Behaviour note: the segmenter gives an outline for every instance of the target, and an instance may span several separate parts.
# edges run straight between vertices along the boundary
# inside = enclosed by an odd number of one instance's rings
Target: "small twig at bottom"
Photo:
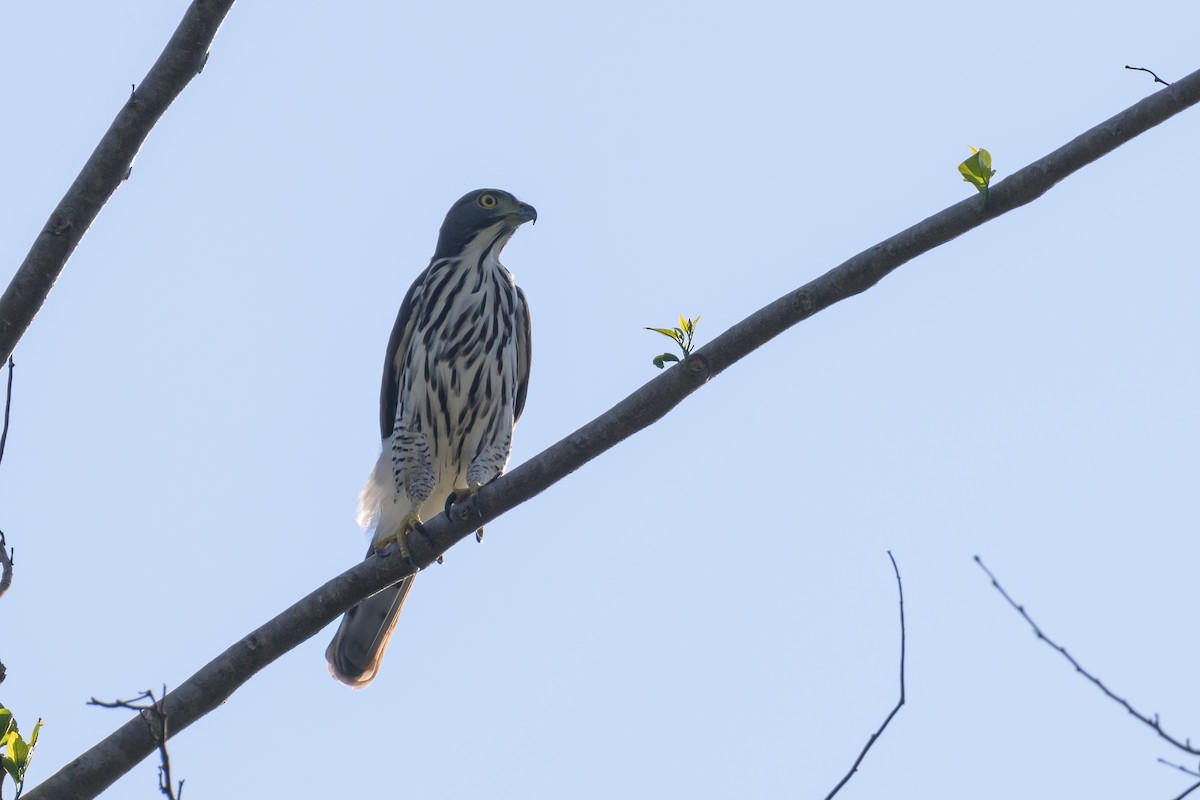
[[[1170,86],[1171,84],[1159,78],[1155,72],[1147,68],[1141,67],[1135,67],[1127,65],[1126,64],[1125,69],[1135,71],[1143,71],[1148,73],[1153,77],[1155,82],[1162,84],[1165,86]]]
[[[15,555],[15,548],[10,549],[6,548],[6,542],[4,533],[0,530],[0,598],[7,592],[11,585],[13,576],[13,559]]]
[[[2,461],[9,427],[12,394],[14,362],[11,353],[8,359],[8,373],[6,395],[3,423],[3,428],[0,432],[0,461]]]
[[[977,554],[973,559],[988,576],[992,585],[1031,627],[1036,637],[1061,654],[1077,671],[1098,688],[1109,698],[1123,707],[1130,714],[1151,728],[1162,738],[1183,752],[1193,755],[1200,755],[1200,749],[1192,745],[1189,739],[1180,740],[1166,733],[1162,728],[1157,714],[1151,717],[1141,713],[1131,706],[1129,702],[1115,694],[1103,682],[1088,671],[1062,646],[1050,639],[1031,618],[1022,605],[1017,604],[998,582],[993,574],[984,564]]]
[[[1200,781],[1191,786],[1182,793],[1171,800],[1182,800],[1192,793],[1194,791],[1200,788]]]
[[[145,690],[131,700],[118,700],[111,702],[105,702],[92,697],[88,704],[106,708],[122,708],[136,711],[146,720],[151,736],[159,749],[161,761],[159,768],[159,791],[171,800],[181,800],[184,780],[180,778],[176,788],[172,781],[170,759],[166,744],[168,738],[168,722],[164,707],[164,702],[167,691],[165,685],[161,688],[163,699],[156,699],[152,690]],[[149,704],[138,704],[147,699]]]
[[[889,549],[888,554],[892,564],[898,587],[901,641],[900,656],[900,693],[898,702],[886,717],[878,729],[872,734],[849,770],[845,775],[827,796],[825,800],[829,800],[836,795],[857,771],[870,749],[880,737],[889,724],[905,703],[905,669],[906,635],[904,612],[903,590],[899,570],[893,555]]]

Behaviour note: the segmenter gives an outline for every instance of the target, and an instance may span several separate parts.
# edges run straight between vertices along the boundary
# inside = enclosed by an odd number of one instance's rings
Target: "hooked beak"
[[[537,217],[537,210],[532,206],[523,202],[518,202],[516,209],[508,214],[510,218],[517,222],[518,225],[527,222],[532,222],[536,223]]]

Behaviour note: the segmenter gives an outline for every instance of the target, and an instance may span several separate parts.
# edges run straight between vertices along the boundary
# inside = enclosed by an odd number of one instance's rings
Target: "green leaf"
[[[963,176],[963,180],[973,185],[978,191],[986,196],[990,181],[995,172],[991,167],[991,157],[986,149],[977,149],[971,146],[972,155],[959,165],[958,169]]]
[[[670,353],[663,353],[652,360],[653,364],[660,369],[664,368],[666,362],[678,362],[680,358]]]
[[[33,729],[29,742],[29,749],[31,753],[37,742],[39,732],[43,724],[43,720],[39,718]]]
[[[15,782],[21,782],[19,777],[20,769],[19,765],[11,758],[4,756],[0,758],[0,765],[5,773],[11,776]]]
[[[26,760],[27,762],[30,746],[19,734],[12,737],[9,743],[8,756],[23,770]]]
[[[11,711],[0,705],[0,739],[6,736],[11,728],[15,728],[15,723]]]
[[[651,327],[646,327],[645,329],[659,333],[670,338],[674,339],[674,334],[672,329]]]

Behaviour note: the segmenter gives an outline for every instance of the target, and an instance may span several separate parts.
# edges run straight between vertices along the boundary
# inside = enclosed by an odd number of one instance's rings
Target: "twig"
[[[826,797],[827,800],[835,796],[857,771],[868,752],[901,708],[905,703],[905,668],[906,634],[904,612],[903,592],[900,574],[894,557],[889,549],[888,555],[893,567],[897,582],[899,597],[900,627],[901,637],[900,660],[900,691],[899,700],[880,726],[870,737],[868,741],[847,773]]]
[[[836,303],[867,290],[903,264],[1003,214],[1036,200],[1060,181],[1141,134],[1200,101],[1199,70],[1091,128],[1058,149],[992,186],[986,210],[972,196],[865,250],[821,276],[775,300],[694,352],[686,362],[664,371],[609,410],[533,458],[486,485],[466,503],[473,513],[452,520],[442,513],[424,524],[431,541],[410,542],[412,558],[422,569],[464,537],[541,492],[626,439],[655,423],[716,375],[784,331]],[[372,557],[343,572],[227,648],[163,699],[176,733],[219,706],[256,673],[315,634],[357,603],[413,573],[402,558]],[[32,790],[25,800],[95,797],[155,749],[143,726],[125,725],[71,761]]]
[[[1200,781],[1191,786],[1182,793],[1176,796],[1173,800],[1182,800],[1194,791],[1200,788]]]
[[[1156,760],[1162,764],[1176,769],[1192,777],[1200,778],[1200,772],[1188,768],[1178,764],[1176,764],[1160,757]]]
[[[11,550],[7,549],[4,532],[0,529],[0,597],[4,596],[11,586],[13,575],[13,558],[15,554],[15,547]],[[14,362],[10,353],[8,360],[8,374],[6,396],[2,432],[0,432],[0,461],[2,461],[9,427],[12,392]],[[6,668],[0,660],[0,684],[6,678]]]
[[[15,552],[15,547],[10,549],[6,548],[6,542],[4,533],[0,530],[0,598],[7,592],[11,585],[13,576],[13,567]]]
[[[2,461],[4,453],[7,436],[9,428],[13,380],[13,373],[15,365],[11,353],[8,358],[8,373],[6,395],[2,432],[0,432],[0,461]]]
[[[1165,86],[1170,86],[1171,84],[1161,79],[1152,70],[1142,67],[1133,67],[1126,64],[1125,69],[1129,70],[1146,72],[1153,76],[1155,82],[1162,84]]]
[[[1062,646],[1050,639],[1032,619],[1022,606],[1016,603],[998,582],[993,574],[984,564],[977,554],[973,559],[988,576],[993,586],[1030,626],[1038,639],[1043,641],[1050,647],[1058,652],[1082,675],[1096,686],[1109,698],[1123,707],[1130,714],[1151,728],[1162,738],[1183,752],[1194,755],[1200,755],[1200,748],[1192,746],[1189,739],[1180,740],[1165,732],[1162,728],[1157,714],[1151,717],[1141,713],[1131,706],[1129,702],[1115,694],[1099,679],[1087,670]]]
[[[145,690],[131,700],[101,701],[94,697],[87,704],[111,709],[120,708],[136,711],[145,719],[151,735],[155,742],[160,753],[161,763],[158,771],[160,792],[171,800],[181,800],[183,791],[184,779],[179,779],[177,788],[173,788],[170,759],[166,744],[170,734],[164,704],[167,692],[164,684],[161,699],[156,699],[152,690]],[[145,700],[149,700],[149,704],[138,704]]]

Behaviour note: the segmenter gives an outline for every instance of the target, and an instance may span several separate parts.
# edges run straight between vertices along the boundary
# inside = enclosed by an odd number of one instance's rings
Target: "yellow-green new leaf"
[[[963,175],[963,180],[975,186],[978,191],[986,196],[991,177],[996,173],[991,167],[992,162],[990,154],[986,149],[977,149],[971,146],[972,155],[958,166],[958,170]]]

